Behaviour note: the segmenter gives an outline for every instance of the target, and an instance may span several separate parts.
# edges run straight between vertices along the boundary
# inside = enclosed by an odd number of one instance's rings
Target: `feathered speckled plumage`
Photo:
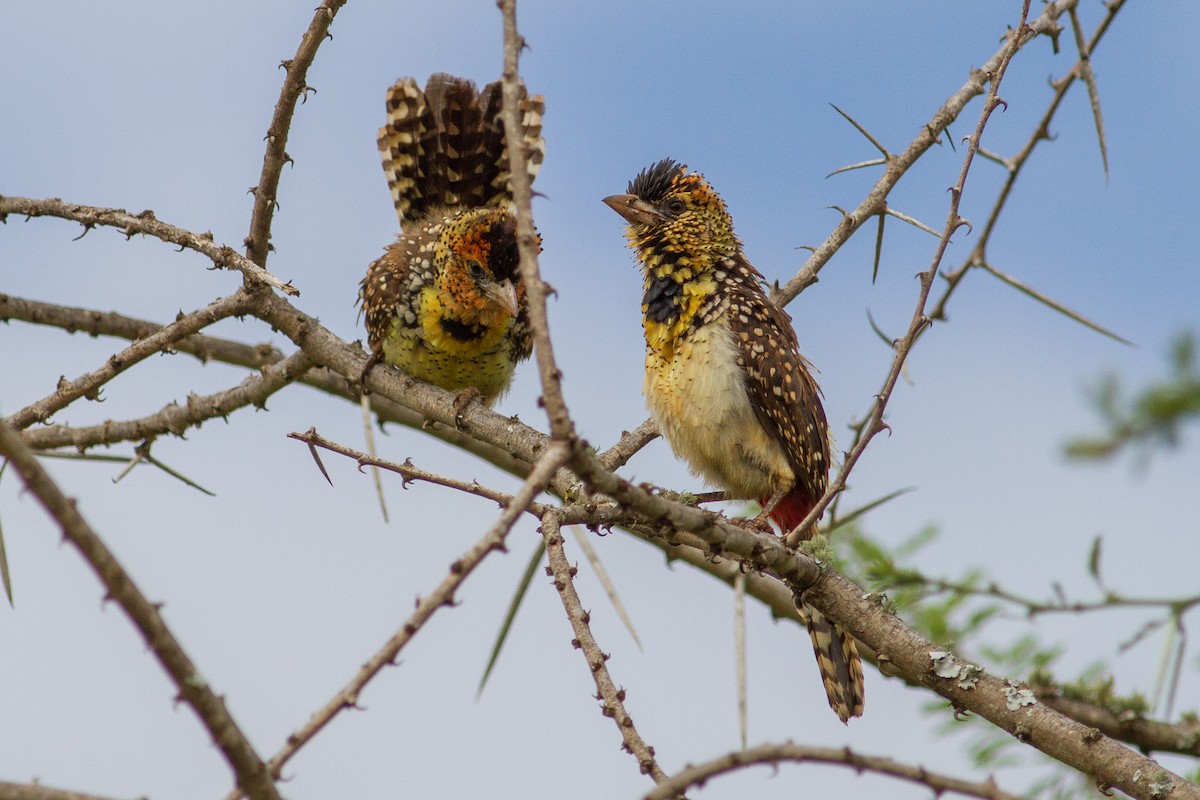
[[[643,324],[647,345],[644,391],[649,409],[670,446],[700,476],[724,490],[730,499],[756,499],[785,534],[800,524],[827,488],[831,457],[828,426],[810,363],[801,355],[789,315],[764,294],[761,274],[746,260],[724,202],[703,177],[668,159],[643,170],[629,185],[628,192],[604,200],[628,222],[627,236],[643,268]],[[803,607],[831,708],[845,721],[863,712],[863,672],[854,642],[812,607]],[[803,533],[807,539],[816,533],[815,525]]]
[[[491,83],[480,93],[470,81],[444,74],[432,75],[423,91],[411,77],[399,80],[387,93],[387,123],[379,130],[378,147],[401,226],[400,236],[368,270],[359,294],[373,360],[382,360],[448,390],[477,389],[485,403],[492,404],[511,384],[517,363],[530,357],[531,345],[525,291],[520,279],[499,83]],[[543,100],[521,94],[522,131],[531,177],[536,176],[544,153],[541,125]]]

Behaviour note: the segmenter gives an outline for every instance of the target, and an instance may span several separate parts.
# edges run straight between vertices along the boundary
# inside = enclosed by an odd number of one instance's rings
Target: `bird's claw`
[[[453,403],[454,417],[454,424],[456,429],[462,429],[462,423],[465,412],[472,402],[481,399],[482,395],[479,389],[473,386],[468,386],[458,391],[455,395]]]

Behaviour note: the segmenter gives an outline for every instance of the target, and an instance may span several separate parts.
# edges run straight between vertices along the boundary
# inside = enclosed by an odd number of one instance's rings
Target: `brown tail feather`
[[[821,676],[830,706],[844,724],[851,718],[861,716],[864,710],[864,676],[861,662],[854,640],[810,605],[802,603],[801,610],[804,614]]]
[[[462,207],[501,206],[512,202],[503,124],[500,114],[502,102],[499,82],[490,84],[480,93],[469,80],[442,73],[431,76],[423,92],[412,77],[399,79],[387,93],[387,123],[380,129],[377,142],[400,224],[418,218],[435,206]],[[520,110],[531,178],[536,176],[544,153],[541,123],[544,104],[541,96],[529,97],[522,86]]]

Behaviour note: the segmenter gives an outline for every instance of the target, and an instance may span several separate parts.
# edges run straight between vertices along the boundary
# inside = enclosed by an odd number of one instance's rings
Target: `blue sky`
[[[949,576],[979,564],[1025,594],[1047,596],[1052,581],[1084,594],[1087,545],[1104,533],[1107,575],[1121,590],[1159,595],[1195,590],[1195,521],[1200,514],[1200,453],[1193,430],[1184,449],[1137,471],[1128,461],[1098,468],[1065,464],[1060,443],[1097,425],[1084,391],[1108,370],[1137,385],[1161,373],[1168,339],[1200,324],[1200,241],[1194,219],[1200,164],[1194,42],[1200,7],[1184,1],[1125,8],[1095,56],[1111,169],[1106,182],[1083,86],[1074,87],[1005,211],[989,252],[994,264],[1137,343],[1125,348],[1045,309],[984,274],[973,274],[951,302],[950,319],[921,340],[888,412],[893,434],[874,443],[853,477],[849,504],[912,485],[916,490],[870,516],[870,532],[893,544],[932,524],[943,532],[919,566]],[[615,214],[600,203],[648,164],[668,155],[705,173],[728,203],[750,259],[771,279],[786,280],[838,221],[832,206],[855,206],[878,175],[870,169],[825,179],[833,169],[878,155],[829,105],[837,104],[896,152],[996,48],[1019,3],[691,4],[521,4],[526,83],[546,98],[547,158],[536,185],[543,275],[559,291],[550,311],[569,404],[585,437],[602,447],[642,421],[639,277]],[[328,487],[288,432],[315,426],[328,437],[360,443],[357,409],[300,387],[176,441],[159,441],[155,455],[219,494],[214,500],[143,468],[114,486],[112,465],[51,463],[51,469],[150,595],[265,756],[339,688],[495,517],[491,505],[432,487],[388,488],[394,523],[382,525],[368,482],[348,463],[326,458],[335,486]],[[237,247],[245,234],[270,111],[313,4],[217,2],[191,5],[62,3],[14,5],[0,31],[0,192],[144,210]],[[637,797],[648,785],[589,696],[593,690],[554,592],[538,578],[483,700],[473,697],[492,637],[536,535],[528,521],[512,533],[512,556],[488,561],[460,597],[362,697],[367,710],[342,717],[290,764],[286,796],[476,797],[511,779],[512,796]],[[16,591],[16,610],[0,609],[0,710],[0,780],[28,780],[115,796],[222,797],[229,776],[190,711],[171,707],[171,690],[118,608],[104,607],[91,574],[9,476],[0,485],[0,509]],[[397,227],[373,141],[387,88],[398,76],[450,71],[486,83],[501,71],[500,18],[492,2],[348,3],[308,77],[317,90],[295,116],[269,268],[301,289],[297,305],[349,340],[360,337],[353,306],[358,280]],[[585,569],[579,586],[635,720],[668,771],[736,748],[730,598],[724,589],[621,534],[595,540],[647,647],[635,649]],[[235,289],[240,279],[159,243],[96,230],[76,243],[77,228],[61,221],[10,219],[0,231],[0,292],[165,321]],[[873,230],[854,238],[790,307],[804,351],[818,367],[831,422],[843,448],[885,374],[890,354],[869,329],[867,311],[892,336],[907,324],[935,239],[890,223],[878,281],[870,282]],[[750,739],[850,746],[969,775],[962,753],[917,712],[925,697],[869,671],[867,716],[844,729],[826,708],[803,632],[750,610]],[[9,413],[108,358],[121,344],[13,323],[0,327],[0,410]],[[154,359],[105,389],[106,403],[70,407],[57,420],[77,424],[132,417],[239,382],[240,371],[175,357]],[[1073,64],[1069,30],[1056,57],[1043,39],[1019,54],[1001,89],[1010,106],[990,122],[984,146],[1008,156],[1023,142],[1051,97],[1045,81]],[[1118,614],[1093,621],[1045,620],[1038,633],[1072,642],[1063,670],[1114,659],[1120,689],[1150,688],[1159,641],[1116,659],[1113,650],[1134,624]],[[697,796],[770,798],[804,790],[919,797],[922,792],[832,769],[804,767],[717,781]],[[943,146],[930,153],[892,193],[895,207],[940,229],[963,153]],[[514,481],[411,430],[392,429],[379,446],[385,455],[509,488]],[[698,485],[659,441],[628,464],[622,474],[676,488]],[[1004,175],[993,163],[975,163],[961,213],[981,223]],[[498,409],[542,428],[534,370],[526,366]],[[213,332],[250,342],[284,340],[256,322],[224,322]],[[974,240],[959,232],[944,265],[957,266]],[[951,130],[961,138],[976,124],[978,99]],[[1193,668],[1180,689],[1184,707],[1200,695]],[[1086,2],[1083,28],[1095,27],[1100,4]]]

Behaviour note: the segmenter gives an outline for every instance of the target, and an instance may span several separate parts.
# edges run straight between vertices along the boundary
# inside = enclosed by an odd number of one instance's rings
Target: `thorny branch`
[[[903,176],[930,147],[937,143],[950,124],[956,120],[973,98],[984,93],[984,87],[1006,57],[1012,41],[1007,37],[1000,49],[978,69],[973,69],[966,83],[952,95],[924,126],[921,132],[901,153],[888,156],[884,173],[862,202],[854,209],[844,215],[838,226],[812,253],[798,272],[773,294],[773,300],[784,306],[817,280],[818,273],[854,233],[871,218],[885,212],[887,196]],[[1034,34],[1056,34],[1059,29],[1058,18],[1069,9],[1077,5],[1079,0],[1060,0],[1047,4],[1041,15],[1027,27]],[[1028,36],[1019,41],[1018,48],[1037,37]]]
[[[778,766],[781,762],[812,763],[843,765],[859,772],[872,772],[928,787],[936,798],[947,792],[989,800],[1020,800],[1019,796],[1000,790],[992,779],[985,782],[969,782],[896,761],[890,758],[860,754],[847,748],[839,749],[812,747],[789,743],[769,744],[730,753],[702,764],[687,767],[645,795],[644,800],[666,800],[691,787],[702,787],[713,777],[758,765]]]
[[[261,759],[226,708],[223,699],[213,691],[163,620],[157,605],[146,598],[116,558],[79,512],[74,500],[67,497],[45,471],[18,431],[0,419],[0,455],[10,460],[25,484],[61,529],[65,539],[72,544],[96,574],[105,588],[106,598],[116,601],[138,630],[175,686],[180,700],[192,707],[233,770],[238,785],[252,800],[281,800],[278,792]]]
[[[336,14],[345,4],[347,0],[326,0],[316,9],[313,19],[303,37],[294,57],[279,64],[287,72],[265,139],[267,143],[262,170],[258,183],[250,190],[255,199],[248,236],[245,241],[247,259],[257,265],[264,266],[270,249],[271,227],[277,204],[278,186],[283,165],[291,160],[285,150],[297,101],[304,101],[310,88],[306,82],[307,72],[314,60],[318,49],[329,35],[329,29]]]
[[[285,764],[343,710],[357,707],[358,699],[365,686],[385,667],[396,662],[397,656],[439,609],[453,606],[456,591],[491,552],[504,551],[506,538],[520,515],[526,512],[565,460],[567,451],[561,444],[551,444],[535,465],[525,482],[504,509],[497,520],[481,539],[451,565],[448,574],[428,596],[418,598],[415,611],[373,656],[360,669],[353,679],[311,717],[305,725],[290,735],[285,746],[268,761],[266,766],[271,776],[278,780]],[[234,791],[227,800],[238,800],[243,794]]]
[[[832,574],[823,574],[809,557],[785,551],[774,539],[736,528],[717,516],[672,501],[620,480],[610,472],[655,435],[647,424],[622,437],[599,461],[577,444],[557,445],[530,428],[476,406],[463,415],[464,437],[483,442],[525,464],[544,466],[543,484],[571,504],[554,515],[595,525],[623,524],[668,552],[695,552],[702,563],[715,565],[731,555],[751,567],[751,593],[782,585],[809,587],[812,603],[838,621],[850,620],[849,630],[877,651],[879,661],[911,682],[931,686],[959,708],[974,711],[1049,754],[1135,796],[1195,797],[1188,785],[1144,757],[1118,745],[1103,734],[1049,711],[1052,700],[1027,705],[1018,688],[985,675],[970,684],[950,681],[931,669],[931,645],[864,597],[858,589]],[[245,259],[205,238],[158,222],[148,212],[141,215],[45,200],[0,197],[0,213],[55,216],[152,236],[199,251],[219,265],[241,270],[247,277],[293,295],[296,290],[263,271],[279,173],[287,158],[283,148],[296,98],[305,91],[303,75],[341,2],[327,2],[319,10],[289,70],[276,115],[283,136],[270,136]],[[938,112],[922,134],[901,155],[889,157],[884,176],[860,206],[850,213],[793,279],[775,294],[783,303],[811,283],[832,254],[870,217],[883,211],[891,187],[982,89],[1016,39],[1012,39]],[[359,375],[365,357],[279,296],[257,291],[251,314],[278,328],[302,350],[287,358],[300,373],[316,368],[344,378]],[[448,394],[391,372],[376,369],[369,379],[370,389],[420,417],[454,427],[455,413]],[[537,327],[539,363],[552,429],[566,439],[569,422],[558,386],[558,375],[544,325]],[[543,292],[538,304],[544,314],[545,288],[537,274],[525,170],[513,169],[515,192],[525,192],[521,215],[522,270],[531,291]],[[510,0],[506,5],[506,92],[515,87],[517,54],[521,45]],[[137,424],[99,434],[94,429],[75,446],[147,438]],[[1059,16],[1076,5],[1075,0],[1051,3],[1029,29],[1035,33],[1055,33]],[[325,719],[317,724],[321,711],[295,740],[300,746],[358,694],[336,696]],[[599,497],[582,497],[578,476],[558,467],[565,458]],[[1086,51],[1091,52],[1122,1],[1116,0]],[[274,776],[294,751],[283,750],[270,764]],[[25,432],[26,443],[44,447],[36,430]],[[1126,729],[1104,728],[1131,737],[1148,735]],[[1046,135],[1044,124],[1030,146]],[[1046,118],[1052,116],[1065,84]],[[176,432],[167,424],[160,432]]]
[[[563,397],[559,370],[554,355],[549,332],[546,303],[549,288],[541,278],[537,260],[538,240],[532,218],[532,192],[520,121],[519,97],[520,79],[518,68],[519,56],[526,43],[518,30],[516,18],[516,0],[500,0],[504,34],[504,68],[502,84],[503,102],[502,107],[514,205],[517,211],[517,239],[520,256],[520,273],[526,290],[537,365],[543,393],[542,401],[549,419],[551,436],[555,439],[568,440],[575,438],[574,427]]]
[[[893,580],[899,585],[923,587],[929,593],[951,593],[955,595],[990,598],[1008,603],[1018,607],[1029,617],[1053,613],[1080,613],[1106,609],[1135,608],[1161,608],[1173,614],[1180,614],[1200,605],[1200,595],[1177,597],[1138,597],[1126,596],[1114,591],[1107,591],[1102,599],[1089,601],[1070,601],[1064,598],[1052,600],[1038,600],[1004,588],[993,582],[981,586],[962,582],[931,577],[906,569],[903,574]]]
[[[249,376],[238,385],[208,396],[189,395],[184,406],[173,403],[146,417],[123,421],[109,421],[90,427],[55,426],[40,427],[23,433],[24,441],[31,447],[39,450],[71,446],[81,451],[90,447],[125,441],[142,441],[166,434],[181,436],[190,428],[197,427],[207,420],[226,416],[236,410],[250,405],[262,407],[270,396],[292,382],[312,366],[309,356],[301,350],[285,359],[262,369],[261,374]]]
[[[502,506],[508,506],[513,500],[513,496],[482,485],[475,481],[469,482],[456,479],[434,473],[418,468],[408,461],[403,464],[373,456],[322,437],[311,427],[304,433],[290,433],[288,437],[306,443],[313,447],[318,447],[356,460],[360,469],[367,466],[373,466],[398,474],[406,488],[409,483],[422,481],[491,500]],[[540,518],[545,510],[545,505],[531,501],[527,508]]]
[[[176,342],[220,320],[245,313],[249,306],[250,296],[242,290],[186,315],[148,335],[108,359],[104,365],[72,381],[62,380],[53,394],[18,411],[8,418],[8,423],[19,429],[24,429],[35,423],[45,422],[55,413],[81,397],[98,400],[100,388],[118,375],[150,356],[171,348]]]
[[[583,652],[597,689],[602,714],[613,719],[621,735],[624,749],[637,759],[642,773],[650,775],[659,785],[663,784],[668,778],[656,761],[654,749],[641,738],[624,704],[626,692],[615,685],[606,665],[608,657],[600,648],[589,627],[590,615],[584,608],[574,586],[575,568],[570,566],[565,554],[559,516],[552,511],[543,516],[541,528],[548,558],[547,574],[552,575],[555,588],[561,599],[574,633],[572,645]],[[682,792],[672,792],[665,797],[674,797]]]
[[[627,508],[637,513],[629,529],[661,545],[663,535],[667,544],[696,546],[710,558],[734,555],[800,589],[811,587],[806,598],[833,619],[853,621],[846,629],[877,651],[883,650],[892,668],[912,682],[929,683],[929,653],[938,649],[895,619],[864,598],[860,589],[832,575],[824,575],[809,557],[785,550],[776,538],[740,529],[716,515],[657,496],[618,479],[580,449],[569,462],[592,489],[615,499],[617,504],[592,503],[593,523],[607,525],[629,518]],[[989,692],[954,691],[952,685],[935,684],[934,689],[949,696],[955,706],[970,710],[1011,731],[1020,731],[1034,746],[1085,772],[1097,763],[1106,765],[1097,777],[1142,797],[1127,780],[1138,769],[1148,774],[1159,769],[1153,762],[1104,738],[1096,739],[1060,729],[1073,724],[1043,707],[1018,723],[1006,709],[1002,682],[985,677]],[[366,358],[361,349],[351,348],[311,318],[277,296],[264,295],[258,313],[319,362],[346,376],[360,373]],[[464,428],[517,456],[533,463],[547,444],[546,436],[473,403],[458,419]],[[392,371],[374,370],[368,378],[369,388],[444,424],[453,425],[457,416],[452,395]],[[577,479],[569,472],[559,469],[549,486],[562,497],[574,498],[578,495]],[[1179,777],[1164,773],[1179,786],[1186,786]],[[896,657],[901,651],[910,653],[906,660]]]
[[[885,411],[910,351],[920,334],[931,323],[925,312],[925,307],[946,248],[953,234],[962,227],[971,225],[958,212],[967,177],[988,121],[995,110],[1006,103],[999,96],[999,87],[1009,63],[1021,46],[1036,37],[1034,29],[1026,24],[1031,0],[1025,0],[1018,25],[1008,33],[1006,47],[1002,50],[999,62],[986,76],[990,87],[975,130],[969,138],[960,174],[954,186],[950,190],[951,198],[947,221],[928,270],[918,274],[920,286],[916,306],[906,333],[895,346],[896,353],[881,390],[876,396],[865,426],[844,460],[842,468],[827,489],[826,493],[807,515],[785,538],[789,546],[797,547],[802,539],[802,532],[808,530],[820,517],[831,502],[845,487],[849,475],[873,438],[888,427],[884,421]]]
[[[203,254],[217,267],[241,271],[251,285],[257,283],[269,286],[291,296],[299,296],[299,291],[289,283],[284,282],[255,263],[241,256],[230,247],[216,244],[210,234],[196,234],[178,227],[160,222],[150,210],[133,215],[122,209],[102,208],[64,202],[57,198],[36,199],[12,196],[0,196],[0,222],[9,214],[20,214],[29,217],[49,216],[77,221],[83,225],[86,231],[96,226],[117,228],[129,238],[137,234],[143,234]]]
[[[133,341],[151,336],[165,327],[161,324],[111,312],[52,304],[0,294],[0,321],[15,320],[60,328],[71,333],[83,332],[93,336],[110,336]],[[466,434],[452,426],[435,425],[412,409],[377,395],[370,395],[372,411],[381,422],[394,423],[421,430],[453,446],[471,453],[503,470],[523,479],[528,473],[530,465],[480,438]],[[254,345],[196,333],[172,343],[168,352],[192,355],[203,363],[215,362],[257,370],[279,363],[286,357],[278,348],[268,343]],[[359,390],[338,373],[323,367],[316,367],[298,376],[296,382],[356,403]],[[630,452],[610,467],[619,468],[634,452]]]
[[[930,319],[945,322],[947,305],[959,284],[972,267],[988,263],[986,252],[1003,210],[1006,206],[1019,176],[1039,144],[1050,139],[1050,123],[1057,113],[1069,89],[1079,77],[1083,67],[1078,63],[1061,79],[1052,83],[1054,94],[1047,108],[1030,137],[1016,155],[1009,159],[999,159],[998,163],[1006,168],[1008,175],[998,194],[986,221],[981,228],[973,248],[958,268],[941,274],[948,284],[930,313]],[[1106,12],[1086,48],[1088,54],[1093,53],[1117,14],[1125,4],[1125,0],[1113,0],[1106,4]]]

